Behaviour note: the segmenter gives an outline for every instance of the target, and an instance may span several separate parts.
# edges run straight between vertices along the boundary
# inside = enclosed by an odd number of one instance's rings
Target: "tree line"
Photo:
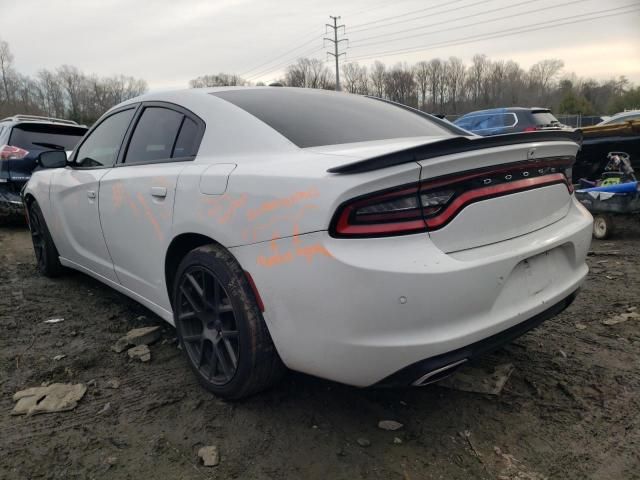
[[[564,62],[558,59],[543,59],[525,70],[517,62],[510,60],[493,60],[483,54],[476,54],[468,65],[458,57],[443,59],[437,58],[412,64],[399,63],[389,67],[378,60],[370,66],[361,65],[356,62],[341,65],[341,85],[343,90],[352,93],[382,97],[436,114],[457,115],[484,108],[519,106],[531,106],[548,107],[558,114],[602,115],[615,113],[625,109],[640,108],[640,86],[636,87],[624,76],[606,81],[580,78],[573,74],[563,74]],[[286,69],[284,76],[276,82],[287,86],[326,89],[335,89],[335,76],[326,62],[313,58],[300,58]],[[237,75],[221,73],[196,78],[190,82],[190,87],[207,87],[233,85],[247,85],[251,83]]]
[[[458,57],[420,61],[414,64],[400,63],[390,66],[376,60],[370,67],[353,62],[341,65],[341,81],[343,90],[356,94],[371,95],[384,98],[437,114],[456,115],[484,108],[516,106],[533,106],[548,107],[558,114],[603,115],[640,107],[640,86],[635,86],[623,76],[606,81],[578,77],[574,74],[563,73],[564,61],[557,59],[544,59],[525,69],[512,60],[493,60],[483,54],[476,54],[467,65]],[[80,123],[91,124],[112,106],[143,93],[148,89],[144,80],[122,75],[103,77],[85,74],[74,66],[64,65],[54,70],[42,69],[33,76],[23,75],[15,69],[13,56],[7,42],[0,39],[0,118],[18,113],[52,116],[72,119]],[[335,75],[326,62],[313,58],[301,58],[287,68],[277,83],[287,86],[326,89],[335,89]],[[251,85],[249,81],[234,73],[219,73],[197,77],[189,82],[190,88]]]
[[[141,94],[147,90],[147,85],[144,80],[122,75],[103,77],[95,75],[87,75],[74,66],[64,65],[54,70],[41,69],[35,76],[23,75],[14,68],[14,57],[7,42],[0,39],[0,118],[16,114],[31,114],[70,119],[82,124],[92,124],[107,110],[118,103]]]

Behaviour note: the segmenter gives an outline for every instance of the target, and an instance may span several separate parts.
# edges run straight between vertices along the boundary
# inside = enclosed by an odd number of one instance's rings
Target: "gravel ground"
[[[50,478],[55,479],[203,479],[207,478],[272,479],[402,479],[616,479],[640,478],[640,319],[633,319],[611,326],[601,321],[640,306],[640,226],[637,221],[620,229],[614,240],[593,243],[589,278],[576,302],[567,311],[476,364],[483,368],[510,362],[516,367],[500,396],[461,392],[435,385],[419,389],[389,390],[356,389],[291,372],[276,389],[237,403],[222,402],[198,386],[176,345],[173,329],[143,307],[86,276],[74,272],[53,281],[37,275],[28,233],[20,227],[0,227],[0,479]],[[74,411],[25,417],[11,415],[13,393],[44,382],[82,382],[89,386],[86,394]],[[109,348],[131,328],[162,324],[163,340],[151,345],[151,362],[139,363]],[[217,445],[221,464],[204,468],[196,453],[205,445]],[[378,429],[379,420],[395,420],[405,425],[398,431]],[[61,317],[65,322],[47,325],[43,320]]]

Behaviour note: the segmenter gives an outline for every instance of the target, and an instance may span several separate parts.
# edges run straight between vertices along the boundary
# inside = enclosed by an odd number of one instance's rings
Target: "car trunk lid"
[[[508,145],[419,161],[422,166],[421,176],[423,192],[431,192],[432,196],[444,191],[456,192],[445,208],[427,221],[430,237],[439,248],[446,252],[453,252],[481,246],[506,240],[538,230],[563,218],[569,211],[571,199],[570,173],[565,172],[573,163],[578,147],[576,143],[564,141]]]

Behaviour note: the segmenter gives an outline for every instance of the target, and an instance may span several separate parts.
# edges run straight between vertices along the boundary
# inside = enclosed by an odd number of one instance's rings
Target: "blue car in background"
[[[481,136],[487,136],[521,132],[537,131],[542,130],[558,130],[567,129],[568,127],[560,123],[549,109],[539,108],[507,107],[509,108],[499,108],[470,112],[452,122],[459,127]]]

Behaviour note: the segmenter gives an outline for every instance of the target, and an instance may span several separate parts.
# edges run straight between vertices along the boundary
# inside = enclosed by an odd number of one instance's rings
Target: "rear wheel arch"
[[[197,248],[207,245],[215,245],[225,249],[224,246],[212,238],[206,235],[195,233],[182,233],[174,238],[171,242],[167,250],[165,257],[165,277],[167,292],[172,303],[173,303],[172,292],[173,285],[178,268],[181,262],[189,252]],[[234,260],[237,261],[234,256]]]

